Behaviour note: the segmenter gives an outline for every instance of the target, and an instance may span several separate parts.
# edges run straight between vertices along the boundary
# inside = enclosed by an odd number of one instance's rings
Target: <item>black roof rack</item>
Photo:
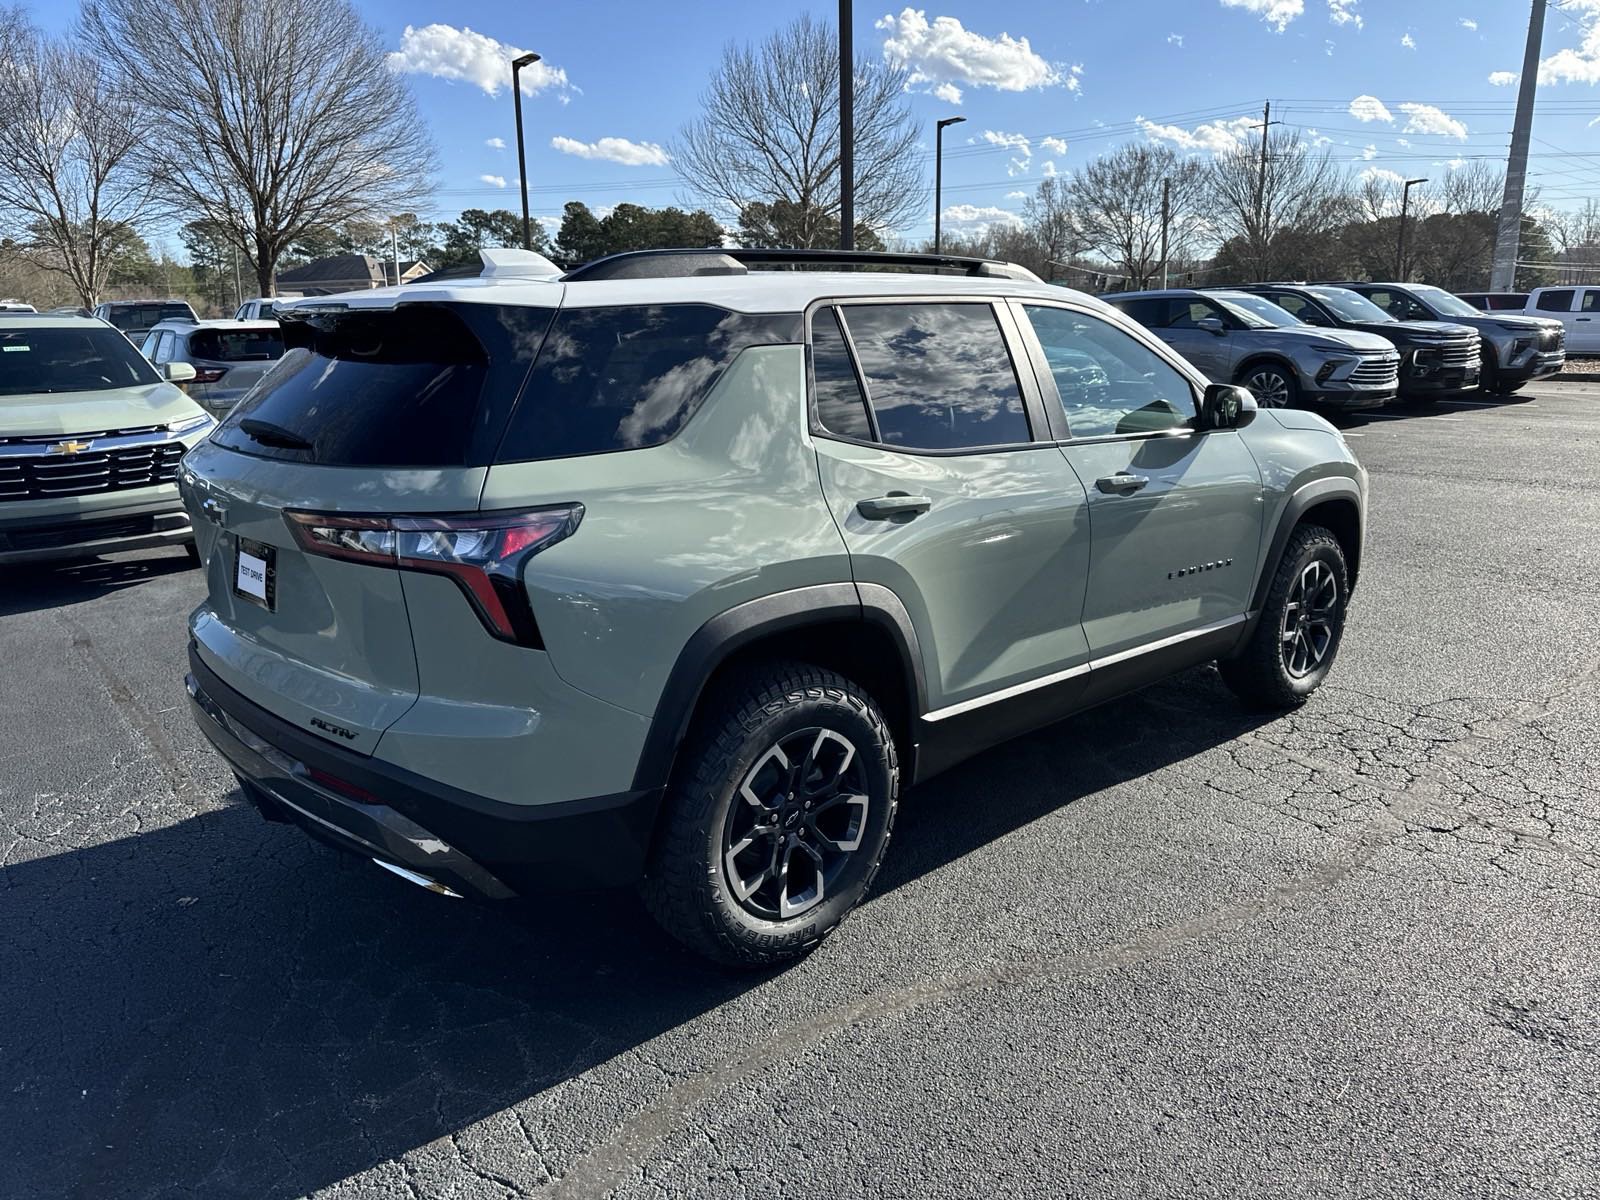
[[[597,259],[563,275],[564,282],[667,277],[744,274],[752,267],[830,269],[857,267],[963,274],[967,276],[1007,278],[1038,282],[1038,276],[1016,264],[995,260],[958,256],[910,253],[813,249],[668,249],[628,252]]]

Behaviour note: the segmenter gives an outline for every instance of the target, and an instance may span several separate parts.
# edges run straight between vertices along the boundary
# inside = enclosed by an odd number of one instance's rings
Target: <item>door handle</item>
[[[887,496],[860,500],[856,506],[859,513],[867,519],[878,520],[899,517],[912,517],[928,511],[932,501],[926,496],[914,496],[903,493],[891,493]]]
[[[1121,495],[1131,494],[1144,488],[1150,481],[1148,477],[1123,472],[1112,476],[1099,478],[1096,482],[1096,488],[1103,493]]]

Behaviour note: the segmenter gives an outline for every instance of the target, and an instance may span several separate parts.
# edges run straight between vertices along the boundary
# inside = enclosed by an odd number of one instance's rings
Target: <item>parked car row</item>
[[[1274,407],[1310,406],[1351,410],[1376,407],[1398,398],[1423,402],[1478,389],[1502,396],[1559,371],[1565,363],[1566,331],[1561,321],[1501,311],[1488,314],[1441,288],[1419,284],[1346,282],[1313,284],[1282,283],[1121,293],[1103,297],[1164,339],[1215,381],[1248,385],[1263,405]]]

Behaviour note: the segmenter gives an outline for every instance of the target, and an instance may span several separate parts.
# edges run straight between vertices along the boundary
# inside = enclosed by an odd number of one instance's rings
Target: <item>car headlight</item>
[[[209,427],[217,423],[209,414],[201,413],[194,416],[167,423],[168,432],[182,434]]]

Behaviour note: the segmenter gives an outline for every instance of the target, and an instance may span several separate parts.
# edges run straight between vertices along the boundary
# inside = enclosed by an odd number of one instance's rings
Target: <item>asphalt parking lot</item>
[[[253,815],[189,720],[181,684],[184,618],[201,585],[181,553],[154,553],[0,576],[0,1195],[20,1197],[562,1196],[1597,1196],[1600,1179],[1600,384],[1550,384],[1506,401],[1396,410],[1345,423],[1374,486],[1365,570],[1331,683],[1293,717],[1265,721],[1240,710],[1210,670],[1194,672],[974,760],[908,796],[876,893],[815,956],[774,976],[718,973],[666,945],[629,896],[573,897],[505,913],[440,899]]]

